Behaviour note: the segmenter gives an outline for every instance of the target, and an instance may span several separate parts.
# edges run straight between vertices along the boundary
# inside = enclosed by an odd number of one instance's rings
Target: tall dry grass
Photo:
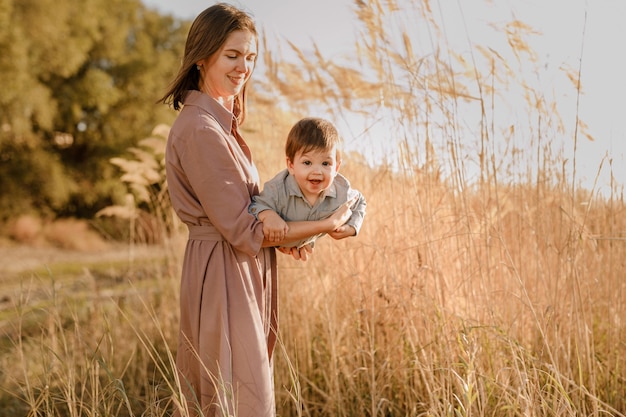
[[[427,2],[397,3],[373,0],[355,3],[364,31],[357,46],[359,71],[325,59],[316,48],[310,54],[291,44],[299,61],[283,63],[266,53],[270,77],[267,88],[282,95],[298,115],[323,111],[336,121],[365,120],[366,130],[378,124],[384,128],[377,140],[396,143],[395,158],[372,168],[350,155],[342,170],[368,198],[368,216],[360,237],[343,242],[323,242],[308,265],[282,262],[282,335],[292,366],[279,367],[279,384],[292,391],[284,396],[285,415],[463,415],[623,415],[626,411],[624,377],[624,256],[626,250],[623,185],[616,182],[608,196],[580,188],[575,166],[567,166],[561,143],[592,139],[576,113],[575,126],[567,126],[556,98],[542,88],[540,63],[530,44],[534,29],[517,20],[498,27],[509,48],[501,51],[479,44],[462,53],[450,48],[436,6]],[[573,100],[581,99],[580,68],[564,73],[572,82]],[[515,97],[523,99],[525,111],[512,120],[504,109]],[[297,394],[301,396],[298,402],[289,401]],[[293,368],[299,376],[294,384]]]
[[[626,236],[625,204],[617,182],[609,196],[579,187],[574,170],[564,168],[562,150],[551,145],[556,139],[585,140],[584,131],[569,128],[559,115],[557,104],[539,86],[520,76],[522,65],[539,77],[539,65],[526,39],[534,31],[516,20],[499,28],[510,49],[499,51],[478,45],[463,55],[446,46],[445,31],[429,2],[404,4],[399,15],[395,3],[372,0],[355,3],[363,31],[358,68],[327,61],[319,50],[310,55],[292,45],[299,54],[295,64],[266,54],[267,83],[261,86],[268,96],[256,95],[245,131],[263,178],[267,179],[284,166],[283,143],[292,122],[319,109],[319,102],[339,124],[357,113],[366,126],[384,125],[386,133],[378,138],[394,144],[400,151],[374,167],[361,155],[347,153],[341,170],[368,199],[368,213],[360,236],[342,241],[320,240],[312,259],[305,264],[280,256],[281,331],[276,360],[277,407],[280,416],[623,416],[626,412],[625,282]],[[177,288],[181,247],[175,239],[177,227],[167,220],[155,230],[167,230],[170,255],[158,262],[134,262],[109,276],[91,264],[78,273],[81,291],[68,291],[65,273],[52,270],[21,276],[22,288],[11,309],[3,309],[0,415],[65,415],[166,416],[179,399],[171,361],[177,338]],[[522,120],[502,120],[500,108],[513,91],[527,101]],[[146,153],[135,153],[146,165],[119,161],[131,188],[145,185],[145,178],[135,181],[130,173],[157,167]],[[428,36],[427,54],[416,41],[420,37],[401,26],[396,19],[407,19]],[[143,204],[144,211],[163,203],[161,177]],[[148,218],[169,219],[163,205]],[[291,111],[278,111],[277,102]]]

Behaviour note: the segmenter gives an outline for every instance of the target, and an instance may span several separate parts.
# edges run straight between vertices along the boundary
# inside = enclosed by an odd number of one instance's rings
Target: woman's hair
[[[191,25],[186,42],[182,63],[178,73],[167,92],[159,101],[170,105],[177,111],[181,108],[187,90],[199,90],[200,73],[196,67],[197,62],[209,58],[219,51],[231,33],[241,30],[252,33],[258,42],[258,36],[254,20],[245,12],[231,5],[224,3],[218,3],[206,9],[198,15]],[[241,91],[235,98],[234,105],[234,111],[239,123],[243,122],[246,112],[246,99],[247,81]]]
[[[324,151],[336,146],[337,152],[337,159],[340,160],[340,154],[341,138],[338,132],[332,123],[324,119],[318,118],[303,118],[293,126],[288,134],[285,149],[286,155],[292,162],[298,152],[305,153],[314,150],[319,150]]]

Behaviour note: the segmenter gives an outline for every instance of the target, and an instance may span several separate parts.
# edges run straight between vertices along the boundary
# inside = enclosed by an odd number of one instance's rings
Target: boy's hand
[[[330,233],[341,228],[350,218],[352,214],[350,207],[356,202],[356,197],[354,197],[348,201],[340,206],[328,219],[332,225],[327,233],[331,234]]]
[[[356,231],[354,227],[349,225],[344,225],[327,234],[337,240],[356,235]]]
[[[271,210],[265,210],[258,214],[258,218],[263,224],[263,230],[265,239],[271,242],[279,242],[283,240],[289,228],[286,222],[275,212]]]

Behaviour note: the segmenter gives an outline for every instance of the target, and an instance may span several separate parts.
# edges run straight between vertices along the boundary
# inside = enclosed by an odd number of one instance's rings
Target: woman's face
[[[240,30],[231,33],[220,50],[210,57],[197,63],[201,66],[200,90],[219,101],[231,111],[234,98],[242,89],[244,85],[250,77],[254,68],[257,56],[257,44],[255,36],[250,31]]]

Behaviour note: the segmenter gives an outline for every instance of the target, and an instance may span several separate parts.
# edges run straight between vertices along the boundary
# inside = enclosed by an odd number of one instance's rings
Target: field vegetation
[[[284,166],[283,145],[288,128],[298,118],[316,111],[337,122],[384,126],[386,135],[375,139],[394,144],[398,152],[375,163],[354,150],[346,152],[341,170],[368,199],[367,217],[359,237],[337,241],[325,237],[317,243],[313,257],[305,264],[280,255],[280,339],[274,366],[279,416],[626,416],[626,209],[622,186],[617,180],[607,194],[580,187],[575,169],[565,169],[563,152],[552,144],[590,139],[582,119],[569,126],[559,115],[557,103],[518,71],[522,64],[534,78],[541,78],[541,67],[527,44],[533,30],[517,20],[500,28],[509,50],[497,51],[478,45],[466,56],[447,49],[442,31],[427,2],[410,2],[401,13],[435,36],[424,52],[410,30],[391,32],[399,12],[390,3],[368,0],[356,2],[355,10],[363,31],[358,66],[348,67],[326,60],[321,50],[310,54],[291,44],[296,61],[285,60],[264,44],[264,73],[258,76],[244,133],[264,180]],[[178,280],[185,237],[168,204],[162,157],[168,126],[158,125],[152,135],[112,161],[128,194],[124,201],[101,210],[98,216],[116,219],[128,241],[95,246],[100,258],[85,252],[83,258],[2,270],[0,309],[0,416],[168,416],[178,402],[178,385],[173,370],[178,321]],[[509,120],[498,111],[514,91],[525,100],[523,120]],[[573,98],[580,98],[579,73],[574,69],[563,75],[572,81]],[[103,256],[116,249],[118,257]]]

